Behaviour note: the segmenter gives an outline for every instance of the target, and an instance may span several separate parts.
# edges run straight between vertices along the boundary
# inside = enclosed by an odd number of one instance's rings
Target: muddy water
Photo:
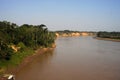
[[[68,37],[66,38],[58,38],[56,41],[57,46],[53,51],[49,52],[46,53],[39,56],[35,59],[29,64],[19,72],[16,75],[16,80],[120,80],[120,42],[116,42],[99,40],[94,39],[91,37]]]

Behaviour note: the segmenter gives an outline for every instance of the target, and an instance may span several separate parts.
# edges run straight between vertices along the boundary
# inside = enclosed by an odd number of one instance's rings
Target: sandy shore
[[[116,42],[120,42],[120,40],[116,39],[105,38],[95,37],[94,36],[95,39],[102,40],[112,41]]]

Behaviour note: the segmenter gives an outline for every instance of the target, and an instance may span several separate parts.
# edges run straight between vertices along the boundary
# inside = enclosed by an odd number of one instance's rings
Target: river
[[[49,52],[46,53],[39,56],[26,66],[22,69],[16,74],[16,80],[120,80],[120,42],[116,42],[93,39],[92,37],[61,37],[56,40],[56,44],[57,46],[53,51]]]

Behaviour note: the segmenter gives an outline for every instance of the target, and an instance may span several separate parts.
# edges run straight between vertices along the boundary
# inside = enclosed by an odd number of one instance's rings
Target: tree
[[[11,58],[13,51],[9,46],[8,48],[8,45],[1,40],[0,41],[0,59],[10,60],[9,59]]]
[[[9,47],[12,43],[12,45],[16,45],[22,47],[22,48],[27,47],[36,48],[39,46],[42,46],[47,47],[53,43],[54,43],[55,37],[55,36],[54,32],[50,32],[46,26],[46,25],[43,24],[39,25],[34,25],[24,24],[20,26],[17,26],[17,24],[8,22],[6,21],[1,22],[0,20],[0,58],[5,59],[10,59],[11,56],[13,52],[12,51],[10,47]],[[23,48],[22,50],[24,50]],[[23,46],[24,44],[24,47]]]

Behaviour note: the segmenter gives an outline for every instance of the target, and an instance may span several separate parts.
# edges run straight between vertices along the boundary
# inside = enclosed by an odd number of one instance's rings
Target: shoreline
[[[8,70],[7,70],[2,74],[11,74],[15,75],[17,73],[23,68],[31,62],[32,62],[33,59],[40,55],[52,50],[54,50],[55,47],[51,47],[53,48],[42,48],[35,50],[35,52],[33,54],[26,57],[25,57],[19,65],[13,67],[9,67]],[[1,80],[2,76],[0,76],[0,80]]]
[[[119,42],[120,42],[120,40],[116,39],[104,38],[98,37],[94,37],[95,39],[108,41]]]
[[[43,48],[36,50],[35,53],[29,56],[28,56],[25,58],[23,60],[18,66],[16,66],[15,70],[11,71],[11,70],[7,72],[10,73],[16,74],[18,72],[28,64],[31,62],[32,62],[33,59],[37,57],[37,56],[45,53],[45,52],[53,50],[55,48]]]

